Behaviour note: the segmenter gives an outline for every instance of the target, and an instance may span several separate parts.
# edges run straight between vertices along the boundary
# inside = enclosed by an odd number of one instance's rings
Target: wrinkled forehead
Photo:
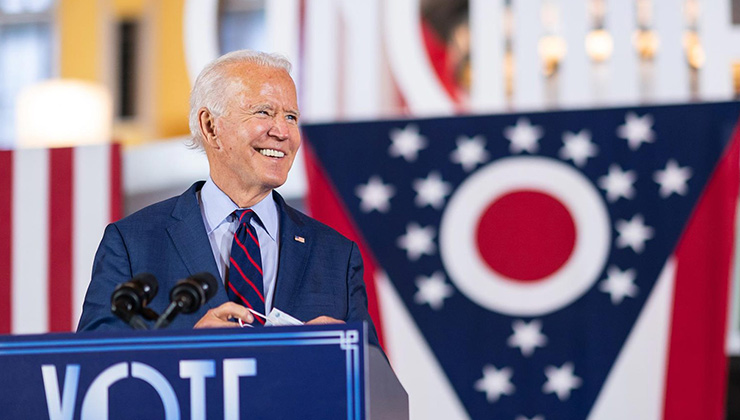
[[[296,88],[293,79],[285,69],[272,67],[262,66],[251,63],[238,63],[231,66],[226,73],[228,81],[228,92],[233,95],[243,100],[247,97],[268,96],[279,98],[292,102],[294,107],[298,105],[296,103],[297,99]]]
[[[224,72],[227,78],[237,81],[246,86],[253,84],[261,85],[266,83],[277,84],[285,84],[290,86],[295,90],[295,85],[293,80],[289,73],[283,68],[267,66],[249,62],[243,62],[239,63],[230,63]]]

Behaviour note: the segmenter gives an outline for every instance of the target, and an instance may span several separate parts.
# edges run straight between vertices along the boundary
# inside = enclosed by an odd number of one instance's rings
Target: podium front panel
[[[195,331],[60,334],[0,337],[0,369],[2,373],[4,392],[0,392],[0,417],[11,419],[214,419],[298,419],[309,418],[361,420],[365,418],[364,395],[364,359],[365,337],[362,325],[341,325]]]

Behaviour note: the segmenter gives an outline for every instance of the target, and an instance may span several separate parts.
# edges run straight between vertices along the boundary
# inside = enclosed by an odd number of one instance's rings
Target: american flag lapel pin
[[[295,235],[294,238],[294,240],[301,243],[305,243],[305,238],[301,236]]]

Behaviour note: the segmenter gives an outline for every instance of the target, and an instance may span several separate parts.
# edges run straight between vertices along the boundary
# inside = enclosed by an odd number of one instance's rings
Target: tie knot
[[[240,222],[238,224],[244,223],[249,224],[251,219],[255,219],[259,223],[261,222],[259,218],[256,214],[252,209],[238,209],[234,211],[235,219]]]

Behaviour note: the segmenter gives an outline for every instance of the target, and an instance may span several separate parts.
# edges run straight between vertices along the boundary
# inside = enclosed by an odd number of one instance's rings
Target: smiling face
[[[215,117],[204,107],[199,112],[199,121],[213,181],[240,207],[247,207],[257,203],[274,189],[285,183],[301,142],[298,120],[299,116],[295,86],[286,70],[261,66],[251,63],[229,64],[223,71],[232,82],[230,90],[223,93],[231,96],[223,115]]]

